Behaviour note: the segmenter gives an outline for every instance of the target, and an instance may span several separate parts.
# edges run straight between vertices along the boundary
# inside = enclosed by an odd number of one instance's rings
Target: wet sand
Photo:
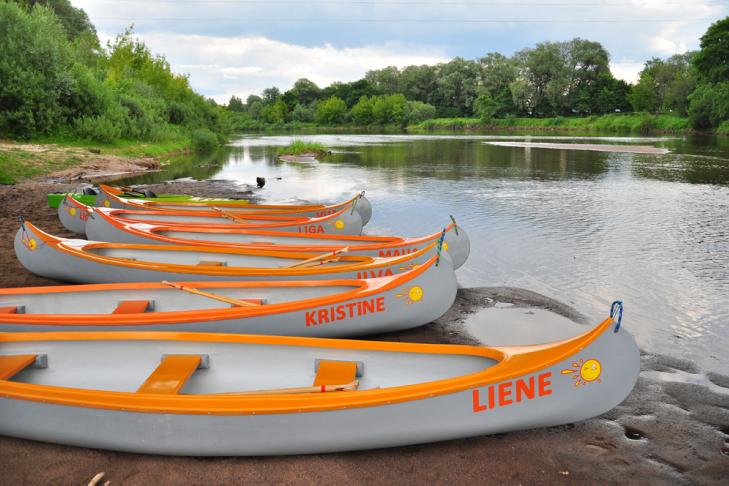
[[[729,375],[704,374],[691,363],[676,357],[642,354],[642,374],[633,392],[624,403],[601,417],[576,424],[408,447],[321,455],[259,458],[187,458],[138,455],[55,445],[0,436],[0,484],[84,484],[102,470],[111,484],[211,484],[296,482],[310,484],[369,483],[404,484],[440,483],[503,484],[725,484],[729,475]],[[460,289],[455,306],[438,321],[414,330],[375,336],[371,339],[414,342],[477,344],[462,324],[468,316],[501,303],[511,303],[516,307],[545,309],[583,324],[597,324],[572,308],[553,299],[526,290],[507,287]],[[73,236],[62,228],[53,209],[47,207],[44,193],[74,189],[69,185],[31,183],[18,186],[0,186],[0,287],[59,284],[31,275],[15,259],[12,244],[19,214],[54,234]],[[205,182],[184,181],[177,183],[148,186],[156,192],[186,192],[201,196],[231,197],[242,192],[240,187],[223,181]]]
[[[593,144],[567,143],[552,143],[530,142],[511,142],[489,141],[484,143],[490,145],[512,147],[535,148],[540,148],[564,150],[580,150],[604,152],[634,153],[643,154],[665,154],[670,152],[669,149],[651,146],[637,145]]]

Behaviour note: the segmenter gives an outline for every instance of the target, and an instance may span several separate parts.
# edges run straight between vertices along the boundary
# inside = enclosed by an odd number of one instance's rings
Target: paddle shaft
[[[322,260],[329,258],[334,257],[341,253],[349,251],[349,247],[347,246],[329,253],[322,254],[287,266],[286,268],[294,268],[302,266]]]
[[[257,390],[238,392],[233,392],[217,393],[213,395],[252,395],[263,394],[270,395],[293,394],[316,393],[323,393],[341,391],[348,391],[355,390],[359,384],[358,380],[356,380],[347,384],[337,385],[327,385],[303,387],[262,390]]]
[[[212,299],[228,303],[232,305],[241,307],[248,306],[257,306],[257,304],[223,296],[193,288],[170,282],[165,280],[160,283],[170,286],[182,291],[184,291]]]

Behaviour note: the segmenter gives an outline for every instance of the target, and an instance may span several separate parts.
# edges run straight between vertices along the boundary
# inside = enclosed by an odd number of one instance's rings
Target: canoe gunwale
[[[172,324],[254,317],[305,310],[370,297],[406,284],[420,276],[435,264],[436,257],[432,257],[429,261],[403,273],[374,279],[341,279],[313,281],[293,281],[201,282],[185,282],[186,286],[211,289],[236,287],[241,288],[276,287],[315,287],[352,286],[352,290],[330,295],[252,307],[242,307],[199,309],[185,311],[153,312],[138,314],[38,314],[27,313],[2,315],[2,324],[37,324],[67,326],[76,326],[99,325],[99,318],[103,317],[102,325],[115,326]],[[26,294],[35,289],[56,293],[78,290],[97,291],[123,289],[133,284],[91,284],[80,286],[76,285],[4,289],[0,289],[0,295]],[[134,283],[134,288],[167,289],[165,285],[157,283]],[[52,315],[53,322],[49,322]]]
[[[245,204],[227,204],[223,203],[219,205],[234,210],[238,207],[243,206],[241,209],[245,209],[245,214],[255,214],[255,211],[262,211],[258,214],[294,214],[297,212],[303,212],[325,210],[344,209],[360,197],[359,193],[345,202],[329,205],[279,205],[257,204],[243,203]],[[159,201],[143,201],[129,200],[115,193],[111,186],[101,184],[100,189],[108,198],[120,205],[138,208],[144,210],[152,209],[162,211],[174,211],[178,209],[164,208],[165,205],[187,206],[194,207],[206,207],[211,205],[203,202],[175,203],[167,203]]]
[[[57,341],[131,340],[215,342],[339,348],[412,353],[469,355],[498,361],[494,365],[480,371],[446,379],[387,388],[305,395],[149,395],[133,393],[92,390],[6,381],[0,381],[0,397],[51,404],[97,409],[158,414],[229,415],[284,414],[327,411],[374,407],[419,400],[471,390],[528,375],[550,367],[582,351],[611,328],[614,322],[610,317],[592,329],[577,337],[551,344],[515,347],[479,347],[475,346],[377,342],[334,339],[239,335],[149,332],[78,332],[56,333],[0,333],[0,342]]]
[[[24,221],[25,231],[36,235],[42,242],[60,253],[103,265],[108,265],[145,270],[162,271],[198,275],[234,277],[243,273],[253,276],[299,276],[343,273],[351,271],[363,271],[406,263],[423,255],[434,248],[439,243],[435,241],[418,251],[405,255],[394,257],[345,256],[341,259],[352,263],[328,267],[311,267],[295,268],[273,267],[258,268],[252,267],[237,267],[171,264],[133,260],[120,257],[107,257],[89,252],[88,250],[103,248],[134,249],[156,251],[188,251],[215,254],[254,254],[266,257],[275,257],[290,260],[294,258],[306,259],[322,253],[297,253],[264,249],[224,248],[193,246],[168,246],[149,244],[136,244],[93,242],[81,240],[58,238],[41,230],[29,222]],[[80,242],[77,246],[69,242]],[[30,251],[25,247],[22,251]]]

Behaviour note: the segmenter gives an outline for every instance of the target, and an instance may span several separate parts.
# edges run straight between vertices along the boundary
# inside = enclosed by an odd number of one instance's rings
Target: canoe
[[[115,217],[106,210],[96,210],[93,218],[86,221],[86,235],[90,240],[122,243],[209,246],[220,248],[274,248],[281,251],[316,252],[329,252],[348,247],[350,255],[361,255],[387,257],[411,253],[440,238],[442,231],[418,238],[388,236],[309,234],[244,228],[237,226],[192,225],[169,223],[139,223]],[[460,268],[468,257],[470,250],[470,241],[463,228],[453,223],[447,226],[443,247],[449,254],[455,269]]]
[[[85,234],[86,225],[92,214],[102,212],[116,218],[136,223],[154,223],[163,222],[205,226],[214,225],[222,225],[238,227],[258,227],[279,231],[294,232],[303,234],[318,233],[352,235],[360,235],[363,227],[361,216],[350,208],[344,208],[335,213],[316,218],[311,217],[271,214],[246,214],[244,218],[222,209],[207,211],[173,211],[135,210],[104,208],[95,208],[85,205],[67,196],[58,209],[59,220],[67,229],[81,235]]]
[[[363,191],[352,198],[340,203],[329,205],[277,205],[241,203],[237,201],[223,201],[214,204],[214,206],[237,213],[248,214],[270,214],[289,215],[316,218],[332,214],[340,211],[344,208],[353,208],[360,214],[363,224],[367,224],[371,218],[372,210],[371,204],[365,196]],[[101,207],[108,207],[120,209],[155,210],[195,210],[208,211],[213,207],[212,203],[201,201],[187,201],[172,203],[164,201],[132,199],[125,198],[119,194],[119,190],[102,184],[94,206]]]
[[[232,199],[204,198],[181,194],[158,194],[153,197],[143,196],[141,192],[140,194],[120,191],[120,195],[131,200],[151,200],[161,202],[173,203],[184,202],[199,202],[214,205],[236,201],[240,204],[247,204],[249,200],[243,199]],[[67,194],[76,200],[86,205],[94,206],[99,191],[93,190],[85,192],[61,193],[51,193],[47,194],[47,202],[50,208],[58,208]]]
[[[565,341],[537,346],[491,347],[204,333],[124,332],[0,333],[0,435],[75,446],[139,453],[196,456],[242,456],[322,453],[409,445],[573,423],[601,415],[621,403],[633,389],[639,373],[639,353],[633,337],[609,318],[583,334]]]
[[[178,283],[124,283],[0,289],[0,332],[59,331],[102,331],[139,330],[290,335],[314,337],[345,337],[402,330],[429,323],[443,315],[450,307],[455,299],[457,284],[452,268],[442,264],[435,266],[435,256],[422,265],[400,274],[374,279],[344,279],[313,281],[209,282],[183,283],[181,290]]]
[[[426,262],[434,255],[439,255],[440,264],[448,267],[453,273],[453,266],[448,254],[440,249],[440,241],[431,243],[418,251],[398,257],[349,256],[346,252],[328,253],[301,253],[272,250],[161,245],[140,245],[99,242],[55,237],[40,230],[29,222],[22,222],[15,239],[15,253],[21,264],[31,272],[47,278],[78,283],[157,282],[162,280],[185,281],[211,280],[215,281],[254,280],[301,280],[355,278],[375,278],[401,273]]]

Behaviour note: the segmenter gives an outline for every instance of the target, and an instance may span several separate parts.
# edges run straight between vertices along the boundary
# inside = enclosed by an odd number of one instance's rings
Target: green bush
[[[218,139],[215,133],[205,128],[193,130],[191,137],[191,145],[193,149],[199,152],[208,152],[214,150],[218,145]]]

